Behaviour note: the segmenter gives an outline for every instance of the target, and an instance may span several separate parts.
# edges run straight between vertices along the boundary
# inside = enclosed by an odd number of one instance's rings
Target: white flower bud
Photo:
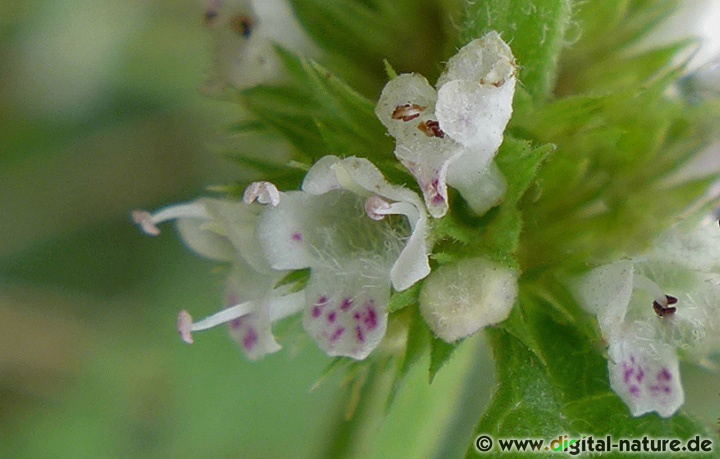
[[[505,320],[509,315],[517,295],[517,272],[484,258],[473,258],[460,261],[453,265],[441,267],[430,275],[423,286],[420,296],[420,312],[431,330],[440,338],[447,342],[452,342],[470,335],[485,327]]]

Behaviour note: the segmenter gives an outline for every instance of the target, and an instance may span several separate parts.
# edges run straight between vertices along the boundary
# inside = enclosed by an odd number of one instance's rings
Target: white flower
[[[455,264],[442,266],[425,281],[419,299],[421,314],[431,330],[440,338],[447,342],[452,342],[470,335],[485,327],[501,322],[509,316],[517,295],[517,273],[505,267],[484,258],[473,258],[463,260]]]
[[[203,330],[225,323],[229,324],[229,333],[237,342],[247,357],[254,360],[280,349],[272,334],[271,323],[303,310],[305,296],[300,292],[291,293],[287,288],[275,288],[275,285],[288,273],[271,269],[260,250],[255,233],[261,207],[232,201],[213,199],[201,199],[190,203],[171,206],[152,214],[140,211],[133,212],[133,217],[146,233],[153,235],[159,234],[156,224],[170,220],[176,220],[178,229],[184,242],[197,253],[210,259],[232,263],[232,267],[227,284],[226,309],[198,322],[193,322],[191,316],[185,311],[181,311],[178,318],[178,331],[185,342],[193,343],[191,332]],[[275,194],[266,188],[266,193]]]
[[[384,88],[375,111],[377,116],[396,140],[395,155],[417,180],[423,193],[428,210],[436,218],[444,215],[448,208],[447,183],[457,189],[475,212],[482,213],[498,203],[506,189],[505,179],[492,161],[503,139],[503,133],[512,113],[512,102],[516,80],[516,65],[511,51],[496,32],[491,32],[469,43],[448,61],[446,69],[437,82],[437,91],[419,74],[403,74],[391,80]]]
[[[663,417],[669,417],[685,402],[678,366],[678,355],[709,367],[718,367],[714,360],[720,351],[720,232],[716,222],[705,224],[689,232],[676,227],[662,235],[644,257],[628,261],[622,261],[596,268],[580,278],[574,285],[575,294],[583,307],[597,316],[601,332],[608,345],[610,385],[628,406],[635,417],[654,410]]]
[[[387,183],[380,172],[367,160],[353,157],[345,159],[329,156],[323,158],[310,169],[300,191],[283,193],[277,206],[268,208],[262,213],[258,227],[258,239],[273,269],[283,270],[312,269],[305,292],[306,298],[304,328],[327,354],[363,359],[375,348],[384,335],[387,323],[386,307],[389,301],[392,285],[397,290],[406,289],[429,273],[427,238],[427,219],[421,199],[414,192]]]
[[[229,86],[239,89],[245,89],[261,84],[279,80],[283,76],[282,65],[274,49],[275,43],[299,54],[306,54],[314,52],[310,39],[306,36],[286,0],[205,0],[204,22],[213,34],[214,42],[214,66],[206,86],[207,91],[217,91]]]

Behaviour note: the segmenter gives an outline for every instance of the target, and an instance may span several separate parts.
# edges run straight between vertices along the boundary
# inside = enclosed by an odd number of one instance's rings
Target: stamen
[[[153,214],[140,210],[136,210],[132,211],[131,216],[134,222],[139,225],[146,234],[156,236],[161,232],[156,225],[165,221],[183,218],[209,219],[209,216],[203,205],[195,203],[190,204],[183,204],[167,207]]]
[[[364,204],[364,208],[367,215],[373,220],[378,221],[384,219],[387,212],[391,207],[390,203],[389,203],[377,195],[368,197]]]
[[[401,120],[405,122],[410,121],[414,119],[419,117],[420,115],[426,108],[417,104],[404,104],[396,106],[394,110],[391,115],[391,118],[395,120]]]
[[[445,138],[445,132],[441,129],[438,121],[433,120],[429,120],[425,122],[420,122],[417,127],[420,130],[428,137],[432,137]]]
[[[258,182],[254,182],[247,187],[243,196],[243,202],[246,204],[250,204],[256,201],[261,204],[269,204],[273,207],[278,206],[280,199],[280,194],[277,188],[273,183],[266,181],[260,181]]]
[[[366,199],[364,207],[367,214],[372,220],[382,220],[385,215],[406,215],[411,225],[411,230],[414,230],[415,223],[419,218],[419,214],[417,208],[408,202],[396,202],[391,204],[380,197],[380,196],[374,195]]]
[[[192,332],[206,330],[249,314],[254,311],[254,302],[250,301],[231,306],[213,315],[207,317],[197,322],[193,322],[192,318],[188,312],[184,310],[179,313],[177,323],[177,330],[183,341],[189,344],[193,344]]]
[[[139,225],[144,233],[153,236],[159,235],[160,231],[154,224],[152,221],[152,217],[150,213],[146,211],[135,210],[131,212],[131,216],[135,224]]]

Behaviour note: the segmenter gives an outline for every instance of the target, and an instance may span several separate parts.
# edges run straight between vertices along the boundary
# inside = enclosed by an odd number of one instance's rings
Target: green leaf
[[[493,30],[498,31],[511,48],[520,68],[519,80],[537,102],[543,100],[552,93],[555,81],[556,67],[560,53],[564,45],[565,31],[570,21],[571,13],[571,0],[488,0],[482,1],[466,0],[464,18],[461,27],[461,43],[464,44]]]
[[[390,409],[401,386],[410,371],[420,359],[428,350],[431,336],[428,329],[421,317],[417,308],[412,308],[407,310],[409,315],[408,326],[407,342],[404,355],[401,363],[396,372],[391,392],[388,401],[387,408]]]
[[[455,350],[461,341],[454,343],[448,343],[436,337],[432,337],[431,342],[431,358],[429,370],[429,381],[432,382],[438,372],[449,360],[452,356]]]
[[[418,304],[419,293],[423,282],[418,282],[411,287],[401,292],[393,292],[387,309],[389,313],[392,313],[403,309],[409,306]]]
[[[433,232],[435,239],[446,242],[437,244],[434,257],[439,262],[450,262],[471,254],[481,253],[510,267],[518,267],[514,256],[518,247],[519,237],[522,227],[522,216],[518,206],[519,201],[532,184],[541,164],[554,149],[553,145],[545,145],[535,148],[528,142],[507,135],[495,161],[507,180],[508,188],[501,205],[480,218],[467,213],[463,214],[457,206],[453,206],[453,211],[435,225]],[[455,201],[457,195],[453,193],[452,197]]]
[[[291,292],[297,292],[303,290],[307,285],[310,275],[310,269],[305,269],[292,271],[277,282],[274,288],[278,288],[283,286],[292,285]]]

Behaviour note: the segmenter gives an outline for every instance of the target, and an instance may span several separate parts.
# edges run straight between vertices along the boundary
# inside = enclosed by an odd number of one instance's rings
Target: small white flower
[[[133,217],[146,233],[153,235],[159,234],[156,224],[175,219],[183,241],[195,252],[210,259],[232,263],[232,267],[227,284],[226,308],[214,315],[194,323],[189,313],[181,311],[178,317],[178,331],[185,342],[192,343],[192,332],[206,329],[228,322],[230,336],[236,340],[247,357],[254,360],[280,349],[271,331],[271,323],[303,310],[304,296],[302,292],[291,293],[287,288],[274,287],[288,272],[271,270],[260,249],[255,233],[261,207],[232,201],[213,199],[201,199],[190,203],[171,206],[152,214],[141,211],[133,211]]]
[[[463,260],[455,264],[442,266],[425,281],[419,299],[421,314],[431,330],[440,338],[447,342],[452,342],[470,335],[485,327],[501,322],[509,316],[517,295],[517,273],[505,267],[484,258],[473,258]]]
[[[717,367],[717,363],[712,360],[720,350],[720,229],[715,221],[688,232],[675,228],[663,234],[645,256],[629,261],[622,261],[596,268],[580,278],[574,285],[575,293],[583,308],[596,315],[604,339],[608,342],[610,385],[628,406],[635,417],[654,410],[663,417],[671,416],[685,401],[678,368],[678,355],[709,367]]]
[[[306,36],[286,0],[205,0],[204,23],[212,33],[214,40],[214,66],[206,86],[207,91],[217,91],[229,86],[239,89],[245,89],[262,84],[279,80],[283,76],[282,65],[274,49],[275,43],[299,54],[306,54],[314,52],[310,39]]]
[[[323,158],[307,172],[301,191],[282,193],[279,204],[273,208],[269,207],[262,213],[258,228],[258,238],[272,268],[280,270],[312,269],[305,292],[306,298],[304,328],[327,354],[363,359],[375,348],[384,335],[387,323],[386,307],[390,299],[391,285],[397,290],[406,289],[429,273],[427,238],[427,219],[421,199],[412,191],[389,184],[370,162],[361,158],[340,159],[329,155]]]
[[[512,102],[516,80],[516,65],[510,49],[495,31],[469,43],[448,61],[446,69],[437,82],[437,92],[422,76],[415,74],[403,74],[390,81],[383,90],[375,111],[377,116],[396,140],[395,155],[417,180],[421,188],[430,214],[436,218],[444,215],[448,208],[447,183],[457,189],[475,212],[482,213],[498,203],[506,189],[505,179],[492,161],[503,139],[503,133],[512,113]]]

